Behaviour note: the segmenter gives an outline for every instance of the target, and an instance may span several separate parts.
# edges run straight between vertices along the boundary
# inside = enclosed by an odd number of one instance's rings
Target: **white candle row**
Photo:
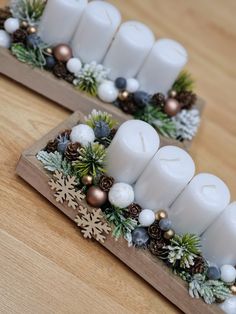
[[[230,201],[230,191],[224,182],[217,177],[211,174],[203,173],[199,174],[194,177],[195,169],[195,165],[191,157],[186,151],[174,146],[166,146],[159,149],[159,137],[152,127],[143,121],[132,120],[124,123],[118,130],[108,150],[107,164],[108,174],[113,176],[117,182],[134,184],[135,201],[145,209],[150,209],[154,211],[161,209],[167,209],[174,228],[178,234],[191,233],[199,235],[203,235],[203,251],[205,255],[211,262],[215,262],[220,265],[226,262],[233,265],[236,264],[236,250],[232,249],[232,245],[226,246],[226,241],[232,242],[236,241],[236,203],[225,210]],[[214,222],[218,217],[218,221]]]
[[[186,63],[188,58],[186,50],[178,43],[170,39],[158,40],[155,44],[155,38],[152,31],[148,27],[141,23],[136,21],[130,21],[123,23],[120,27],[121,19],[120,12],[112,5],[104,1],[93,1],[87,4],[87,0],[48,0],[39,28],[39,34],[44,42],[54,45],[62,43],[71,43],[74,56],[79,58],[84,62],[88,63],[94,61],[99,63],[103,62],[106,67],[110,69],[110,79],[114,80],[118,77],[132,78],[137,76],[140,83],[140,88],[151,94],[158,92],[166,94],[171,87],[180,72]]]

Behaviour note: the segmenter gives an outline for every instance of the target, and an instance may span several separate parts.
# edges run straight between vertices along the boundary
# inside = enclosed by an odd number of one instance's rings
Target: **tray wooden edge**
[[[109,235],[103,246],[123,262],[152,286],[165,297],[185,313],[190,314],[223,314],[222,310],[217,305],[207,305],[201,300],[191,298],[188,294],[186,283],[176,276],[159,260],[151,255],[148,251],[140,250],[133,248],[128,248],[126,241],[120,240],[114,243],[115,240]],[[56,202],[50,189],[48,183],[50,177],[43,169],[41,163],[36,159],[35,154],[45,146],[48,140],[53,138],[61,131],[72,126],[83,119],[81,113],[76,112],[25,151],[22,153],[15,172],[45,197],[70,219],[74,221],[75,215],[75,211],[67,207]]]
[[[35,68],[33,68],[26,64],[19,62],[6,48],[0,48],[0,73],[10,78],[26,87],[51,100],[67,109],[74,111],[80,110],[83,114],[87,115],[95,108],[99,110],[110,112],[119,122],[123,122],[129,119],[133,117],[124,113],[113,105],[105,103],[94,97],[89,96],[85,93],[80,92],[74,89],[72,85],[62,80],[56,79],[51,73]],[[188,150],[193,142],[187,140],[182,142],[161,136],[161,146],[170,145],[175,145]],[[200,112],[201,115],[206,102],[199,97],[197,100],[196,107]]]

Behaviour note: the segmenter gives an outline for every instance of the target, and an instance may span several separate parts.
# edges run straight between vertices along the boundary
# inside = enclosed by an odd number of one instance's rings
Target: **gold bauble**
[[[171,229],[165,232],[164,233],[163,235],[165,239],[169,240],[172,239],[175,235],[175,231]]]
[[[87,175],[83,177],[82,178],[81,180],[84,185],[88,186],[93,184],[93,177],[89,175]]]
[[[177,115],[177,113],[181,110],[181,106],[179,102],[175,99],[173,98],[169,98],[166,102],[164,106],[164,111],[168,116],[172,117],[176,115]]]
[[[177,96],[177,92],[175,90],[171,90],[169,93],[169,95],[171,98],[175,98]]]
[[[21,28],[26,29],[27,29],[29,25],[27,21],[22,21],[20,25]]]
[[[29,26],[27,29],[27,33],[29,34],[33,34],[37,33],[37,28],[33,26]]]
[[[118,93],[120,94],[118,96],[119,100],[124,101],[129,97],[129,92],[127,91],[122,91]]]
[[[45,49],[45,53],[51,55],[52,55],[53,51],[52,48],[49,47]]]
[[[232,285],[230,288],[231,291],[233,295],[236,295],[236,285]]]
[[[97,208],[105,204],[107,200],[108,194],[100,189],[99,187],[93,186],[89,188],[87,192],[86,199],[87,203],[92,206]]]
[[[56,59],[61,62],[66,62],[70,59],[72,58],[72,50],[69,45],[64,44],[60,44],[53,48],[53,53]]]
[[[160,210],[158,211],[157,211],[155,215],[157,221],[158,220],[159,222],[159,220],[168,218],[168,215],[166,211],[164,210]]]

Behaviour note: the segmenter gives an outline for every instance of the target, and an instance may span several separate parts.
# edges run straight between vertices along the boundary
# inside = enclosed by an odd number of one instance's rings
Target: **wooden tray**
[[[33,68],[26,64],[20,62],[6,49],[0,47],[0,73],[16,81],[34,91],[42,95],[64,107],[72,111],[78,110],[87,116],[94,108],[112,113],[112,114],[120,123],[133,118],[131,116],[122,112],[122,111],[111,104],[107,104],[94,97],[92,97],[84,93],[78,91],[70,84],[62,80],[57,79],[50,73],[44,70]],[[161,136],[161,145],[175,145],[185,149],[189,148],[192,142],[193,141],[187,141],[181,142],[173,139],[169,139]],[[205,103],[202,99],[198,98],[196,106],[201,114]]]
[[[186,283],[172,273],[163,263],[153,256],[147,251],[140,249],[128,248],[126,241],[122,240],[116,241],[109,235],[107,239],[102,245],[128,266],[180,309],[185,313],[190,314],[218,314],[223,313],[219,307],[215,305],[207,305],[201,300],[191,298],[188,294]],[[55,199],[52,192],[49,187],[48,183],[50,176],[43,168],[41,163],[35,157],[38,152],[45,147],[48,141],[55,138],[62,130],[70,128],[82,120],[82,116],[79,112],[75,112],[74,114],[34,144],[22,154],[16,169],[17,174],[32,186],[52,203],[69,218],[74,220],[76,213],[74,210],[64,205],[59,204]],[[78,229],[78,234],[80,233]]]

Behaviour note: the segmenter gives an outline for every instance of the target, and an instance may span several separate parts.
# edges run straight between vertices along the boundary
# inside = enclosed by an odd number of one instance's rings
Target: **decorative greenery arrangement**
[[[34,67],[36,67],[43,68],[46,63],[45,58],[42,52],[42,49],[38,47],[37,49],[27,49],[21,44],[19,44],[15,43],[17,44],[12,44],[11,49],[12,54],[20,61],[24,63],[26,63]]]
[[[190,73],[185,70],[181,72],[179,76],[175,82],[172,87],[172,90],[176,91],[176,93],[179,93],[185,91],[192,92],[194,88],[195,83]]]
[[[39,20],[42,15],[47,1],[45,0],[11,0],[10,4],[12,16],[23,21],[28,21],[29,25],[33,25],[37,24]]]

